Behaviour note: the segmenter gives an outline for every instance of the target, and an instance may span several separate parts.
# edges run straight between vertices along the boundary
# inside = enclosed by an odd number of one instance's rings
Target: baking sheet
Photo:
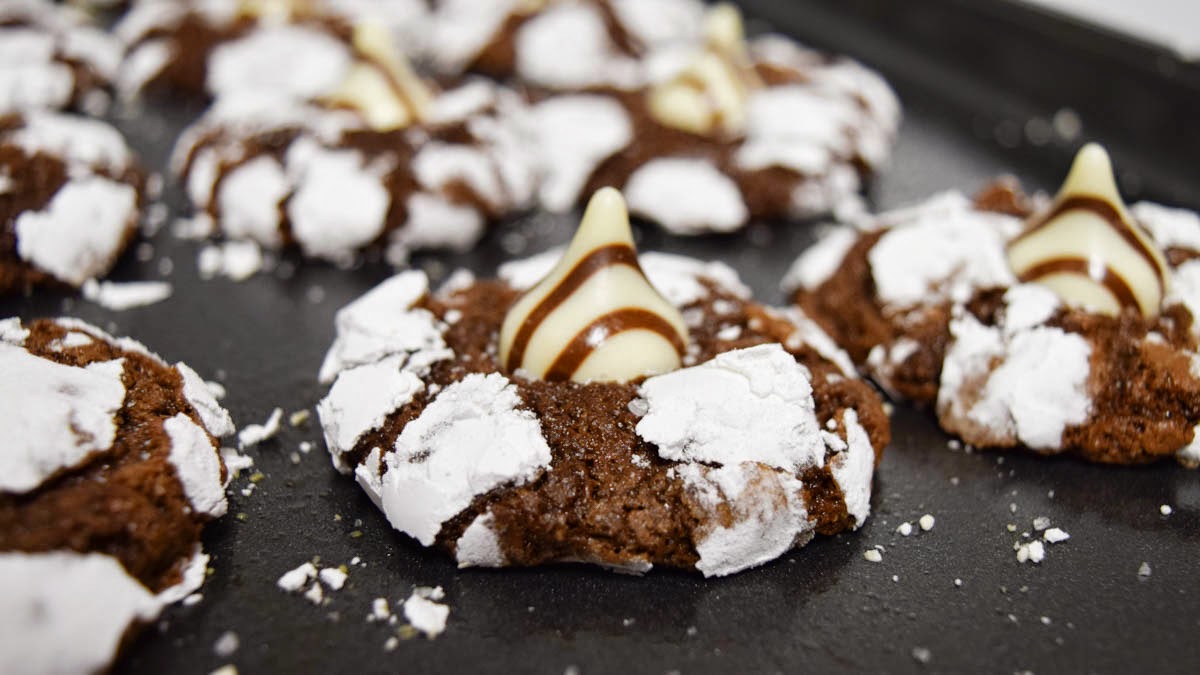
[[[1200,574],[1200,475],[1169,463],[1139,468],[1098,467],[1073,460],[951,450],[929,413],[897,405],[892,443],[877,474],[872,517],[861,531],[816,541],[765,566],[721,580],[662,570],[638,579],[574,565],[525,570],[457,570],[452,562],[392,530],[355,483],[331,469],[315,419],[249,451],[264,477],[245,498],[246,473],[233,484],[230,515],[205,531],[213,570],[198,605],[172,608],[135,642],[114,668],[119,673],[205,673],[231,662],[242,672],[609,672],[982,671],[1190,672],[1200,663]],[[176,288],[169,301],[115,314],[61,292],[0,300],[0,315],[39,316],[69,314],[142,341],[169,360],[182,360],[229,389],[225,402],[239,425],[264,421],[277,405],[287,413],[310,408],[324,393],[315,375],[332,336],[334,311],[391,274],[377,261],[347,271],[285,257],[275,270],[242,283],[200,280],[195,266],[198,243],[175,240],[166,229],[152,239],[153,257],[126,256],[113,276],[119,280],[167,278]],[[900,79],[907,115],[892,165],[871,192],[878,207],[900,206],[949,187],[972,191],[996,174],[1013,171],[1031,187],[1053,189],[1067,162],[1052,151],[1015,153],[965,123],[961,110]],[[759,224],[737,235],[679,240],[638,225],[640,247],[727,261],[764,301],[782,303],[778,283],[792,258],[816,236],[813,225]],[[439,278],[460,265],[487,276],[506,258],[531,254],[568,239],[576,218],[536,215],[505,224],[467,255],[419,255],[413,262]],[[416,585],[442,585],[451,609],[447,631],[436,639],[412,638],[384,650],[395,629],[365,620],[374,598],[386,597],[395,609]],[[162,168],[175,134],[200,109],[159,105],[121,124],[150,166]],[[278,576],[315,556],[334,566],[359,558],[345,587],[320,608],[274,587]],[[1019,564],[1012,546],[1040,515],[1071,534],[1070,541],[1050,546],[1041,565]],[[933,530],[902,537],[895,529],[928,513],[937,518]],[[230,657],[218,656],[212,646],[225,631],[236,632],[241,647]],[[169,183],[166,200],[173,217],[185,212],[182,191]],[[864,560],[863,551],[882,545],[882,563]],[[308,455],[298,451],[303,440],[317,445]]]

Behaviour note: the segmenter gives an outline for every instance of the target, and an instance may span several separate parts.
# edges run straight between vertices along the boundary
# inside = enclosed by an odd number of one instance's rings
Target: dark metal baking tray
[[[354,483],[331,469],[314,420],[249,451],[265,478],[244,498],[245,474],[231,492],[231,515],[206,530],[213,571],[198,605],[172,608],[131,646],[115,666],[120,673],[203,673],[232,662],[244,673],[337,672],[646,672],[1124,672],[1194,672],[1200,661],[1200,573],[1200,475],[1169,463],[1139,468],[1098,467],[1069,459],[952,450],[928,413],[899,405],[893,418],[895,440],[876,476],[872,518],[861,531],[818,540],[768,565],[721,580],[658,570],[640,579],[572,565],[530,570],[457,570],[449,560],[394,532]],[[1052,189],[1065,171],[1071,147],[1096,135],[1113,146],[1127,191],[1197,207],[1195,68],[1176,62],[1168,85],[1144,83],[1136,73],[1162,74],[1163,53],[1005,3],[861,1],[784,3],[745,1],[752,13],[811,43],[859,56],[891,76],[907,108],[892,167],[877,181],[871,196],[876,207],[897,206],[952,187],[972,192],[998,173],[1013,172],[1033,188]],[[309,408],[324,394],[314,377],[332,335],[334,311],[390,274],[378,261],[347,271],[286,257],[275,271],[241,283],[199,280],[195,263],[198,244],[176,240],[165,230],[152,239],[152,259],[128,255],[115,272],[116,279],[160,278],[167,259],[176,293],[162,304],[115,314],[58,292],[0,301],[0,315],[38,316],[72,314],[136,339],[226,385],[226,404],[240,425],[263,421],[276,405],[289,412]],[[739,235],[680,239],[638,226],[641,247],[723,260],[737,268],[763,301],[783,302],[777,283],[794,255],[814,239],[816,227],[792,224],[758,224]],[[413,263],[440,277],[460,265],[489,276],[501,261],[566,241],[575,218],[534,215],[505,224],[471,254],[418,256]],[[410,639],[385,652],[391,628],[364,620],[376,596],[398,604],[417,585],[442,585],[452,610],[446,632],[436,640]],[[174,134],[200,110],[161,103],[121,123],[150,166],[163,168]],[[280,574],[316,556],[333,566],[360,557],[345,587],[320,608],[274,587]],[[1156,124],[1138,127],[1143,100],[1073,98],[1087,83],[1115,79],[1139,82],[1172,102],[1158,112],[1192,120],[1173,143]],[[1071,540],[1050,547],[1041,565],[1019,564],[1012,548],[1039,515],[1071,533]],[[1049,120],[1060,107],[1072,107],[1085,122],[1080,137],[1025,137],[1029,119]],[[934,530],[903,538],[895,528],[928,512],[937,518]],[[228,659],[214,654],[213,643],[228,629],[238,634],[241,647]],[[167,203],[178,216],[185,204],[180,187],[168,184]],[[868,562],[861,554],[877,544],[885,547],[881,563]],[[317,448],[293,463],[300,441],[313,441]]]

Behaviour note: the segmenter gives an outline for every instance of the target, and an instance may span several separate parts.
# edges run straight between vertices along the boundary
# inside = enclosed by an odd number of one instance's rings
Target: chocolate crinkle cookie
[[[5,672],[84,673],[106,671],[116,652],[136,634],[136,627],[153,621],[166,606],[194,592],[205,580],[208,557],[201,549],[200,536],[205,523],[226,513],[225,485],[230,475],[218,451],[216,439],[235,431],[229,415],[217,402],[203,380],[182,362],[172,367],[128,337],[119,340],[79,320],[65,319],[22,322],[14,317],[0,321],[0,491],[0,624],[0,670]]]
[[[460,566],[522,566],[576,561],[641,574],[656,565],[726,575],[770,561],[815,536],[858,528],[869,515],[873,470],[891,432],[880,400],[831,340],[798,309],[776,310],[754,302],[734,271],[724,265],[664,254],[636,255],[619,195],[612,190],[599,192],[570,248],[503,265],[496,280],[478,280],[466,272],[456,273],[435,293],[422,271],[401,272],[337,313],[337,336],[319,375],[332,388],[317,408],[335,467],[354,476],[396,529],[452,555]],[[588,221],[617,221],[613,238]]]
[[[137,0],[114,30],[126,49],[117,85],[123,97],[132,98],[146,92],[167,92],[195,97],[217,96],[249,90],[278,92],[307,99],[326,93],[337,87],[354,64],[353,25],[360,21],[373,21],[390,31],[401,45],[410,45],[419,31],[415,23],[427,13],[423,0]]]
[[[1173,456],[1189,467],[1200,463],[1200,356],[1197,352],[1200,323],[1200,218],[1194,213],[1143,202],[1127,210],[1116,191],[1107,157],[1097,145],[1083,149],[1064,187],[1054,200],[1029,198],[1012,180],[997,181],[972,201],[956,193],[942,194],[924,203],[833,230],[798,259],[785,282],[796,302],[841,344],[860,368],[895,397],[935,406],[942,427],[971,444],[986,447],[1025,447],[1044,454],[1065,452],[1103,463],[1141,463]]]
[[[881,77],[851,60],[819,54],[776,34],[745,40],[739,13],[729,4],[709,8],[694,0],[565,0],[539,3],[448,0],[434,10],[428,47],[433,63],[450,72],[472,70],[522,84],[534,100],[532,126],[544,179],[539,190],[540,203],[552,212],[570,209],[602,186],[621,188],[633,212],[676,234],[734,231],[755,219],[801,218],[858,208],[860,187],[888,159],[899,119],[898,100]]]
[[[70,8],[41,0],[5,0],[0,6],[0,115],[31,109],[58,109],[102,115],[110,104],[113,85],[121,59],[121,45],[106,33],[88,23],[85,15]]]
[[[472,80],[452,89],[422,95],[419,115],[393,111],[411,109],[413,98],[395,107],[386,104],[391,93],[346,94],[355,104],[305,103],[270,95],[244,93],[220,98],[200,120],[184,132],[176,147],[172,169],[182,178],[197,214],[199,231],[252,240],[271,248],[294,246],[307,256],[345,262],[362,249],[384,249],[391,263],[403,262],[410,250],[428,248],[466,249],[475,244],[490,223],[527,208],[532,195],[534,177],[527,150],[508,118],[523,105],[515,95],[485,80]]]
[[[143,198],[144,178],[120,132],[106,123],[59,112],[31,111],[20,114],[0,115],[0,295],[27,290],[40,284],[79,286],[89,279],[105,276],[136,234]]]

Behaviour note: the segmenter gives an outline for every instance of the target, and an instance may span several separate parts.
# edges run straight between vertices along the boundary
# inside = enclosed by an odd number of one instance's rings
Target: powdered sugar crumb
[[[275,436],[280,429],[283,412],[282,408],[276,407],[264,424],[249,424],[238,432],[239,446],[244,449],[252,447]]]

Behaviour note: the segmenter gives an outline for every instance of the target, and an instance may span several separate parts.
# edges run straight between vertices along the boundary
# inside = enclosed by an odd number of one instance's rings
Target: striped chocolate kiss
[[[602,188],[592,197],[576,234],[561,259],[549,274],[513,304],[501,328],[499,343],[500,363],[510,372],[523,369],[529,376],[551,381],[573,380],[579,382],[602,380],[621,382],[678,369],[687,344],[687,331],[680,313],[654,289],[640,268],[623,197],[613,188]]]
[[[371,128],[378,131],[390,131],[407,127],[426,118],[432,105],[433,94],[411,67],[391,38],[389,29],[383,24],[367,20],[354,25],[353,44],[356,58],[338,89],[327,97],[327,104],[357,111]]]
[[[1128,212],[1117,189],[1109,157],[1102,147],[1094,143],[1084,146],[1077,155],[1067,178],[1049,209],[1030,218],[1023,233],[1009,244],[1008,257],[1011,268],[1022,282],[1034,282],[1051,288],[1065,301],[1099,313],[1115,316],[1128,308],[1136,309],[1148,319],[1156,316],[1167,289],[1166,264],[1159,250]]]
[[[699,135],[738,137],[746,130],[747,104],[751,91],[763,85],[755,72],[747,50],[741,13],[733,4],[719,3],[706,12],[704,28],[704,48],[696,53],[688,64],[671,78],[657,84],[647,92],[648,111],[662,124]]]

